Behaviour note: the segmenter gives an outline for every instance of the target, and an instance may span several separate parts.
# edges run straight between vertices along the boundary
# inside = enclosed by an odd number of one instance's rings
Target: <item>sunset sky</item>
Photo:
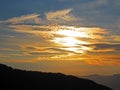
[[[15,68],[47,72],[59,72],[67,74],[78,75],[83,75],[98,74],[107,75],[120,73],[120,0],[0,0],[0,63],[6,64]]]

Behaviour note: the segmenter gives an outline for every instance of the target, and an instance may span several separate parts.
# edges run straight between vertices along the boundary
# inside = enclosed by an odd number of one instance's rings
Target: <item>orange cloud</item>
[[[98,53],[100,54],[94,54],[82,56],[80,57],[86,57],[84,60],[89,64],[93,65],[104,66],[117,66],[115,65],[120,66],[120,56],[119,58],[120,54],[102,54]]]

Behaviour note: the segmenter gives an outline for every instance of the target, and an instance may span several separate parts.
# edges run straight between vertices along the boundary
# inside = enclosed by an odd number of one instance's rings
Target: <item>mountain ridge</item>
[[[95,82],[109,87],[114,89],[115,90],[120,90],[120,74],[114,74],[112,75],[95,75],[81,76],[78,77],[88,79],[95,81]]]
[[[18,89],[22,89],[20,90],[27,89],[36,89],[53,90],[113,90],[103,85],[98,84],[90,80],[86,79],[79,78],[71,75],[66,75],[59,73],[49,73],[33,71],[29,71],[17,69],[13,69],[12,67],[9,67],[3,64],[0,64],[0,80],[1,82],[0,86],[3,90],[6,89],[14,89],[12,90]]]

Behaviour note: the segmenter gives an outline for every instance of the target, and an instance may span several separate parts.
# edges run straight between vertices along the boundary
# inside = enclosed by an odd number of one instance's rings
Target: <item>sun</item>
[[[80,30],[82,29],[71,28],[73,29],[61,29],[54,33],[61,35],[69,37],[82,37],[80,38],[85,37],[90,37],[88,33],[83,31]]]
[[[58,43],[64,46],[66,46],[73,47],[78,46],[82,44],[87,44],[89,43],[81,40],[77,40],[75,37],[71,37],[65,36],[67,37],[57,38],[59,37],[53,39],[55,40],[52,40],[56,43]]]
[[[83,45],[88,44],[90,43],[86,41],[84,41],[81,39],[79,38],[86,38],[90,37],[88,33],[84,31],[83,32],[83,27],[82,29],[73,27],[67,27],[69,26],[62,28],[61,28],[56,31],[52,32],[57,36],[55,37],[54,37],[52,41],[55,43],[59,44],[59,45],[64,48],[60,48],[62,49],[76,53],[82,53],[86,50],[89,50],[91,48],[84,47],[83,49]]]

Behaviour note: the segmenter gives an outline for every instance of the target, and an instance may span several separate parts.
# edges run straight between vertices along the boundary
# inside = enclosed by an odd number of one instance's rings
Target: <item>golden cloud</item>
[[[47,19],[47,20],[52,21],[63,21],[61,20],[66,21],[74,21],[78,19],[73,15],[69,13],[72,11],[71,7],[70,9],[66,9],[57,11],[52,12],[54,11],[48,12],[45,14]]]

